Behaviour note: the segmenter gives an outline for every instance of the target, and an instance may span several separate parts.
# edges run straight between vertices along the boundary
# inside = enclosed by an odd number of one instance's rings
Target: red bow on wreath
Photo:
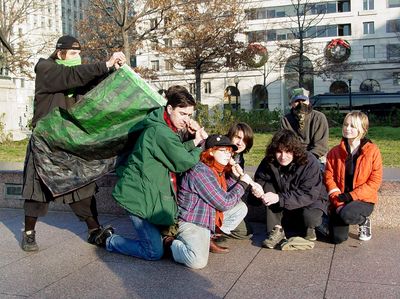
[[[346,41],[342,39],[334,39],[327,45],[328,49],[334,48],[334,47],[338,45],[341,46],[346,47],[344,48],[350,49],[350,44]]]

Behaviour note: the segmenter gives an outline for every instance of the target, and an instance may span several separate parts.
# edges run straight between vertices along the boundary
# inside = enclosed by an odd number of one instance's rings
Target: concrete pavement
[[[45,217],[41,218],[37,226],[37,240],[40,247],[39,253],[26,253],[20,249],[19,244],[23,227],[23,209],[0,208],[0,298],[150,298],[218,298],[400,298],[400,228],[385,229],[373,227],[373,239],[366,242],[358,241],[354,226],[349,240],[341,245],[335,245],[317,241],[314,249],[305,251],[281,251],[260,248],[260,244],[264,237],[264,226],[259,223],[252,223],[255,230],[254,240],[228,240],[227,244],[231,249],[231,253],[224,255],[210,254],[209,264],[204,270],[192,270],[167,259],[153,262],[143,261],[135,258],[109,253],[102,249],[86,243],[86,226],[77,220],[73,213],[52,211]],[[107,215],[100,215],[101,223],[112,224],[119,234],[128,235],[131,227],[129,219],[125,216]]]

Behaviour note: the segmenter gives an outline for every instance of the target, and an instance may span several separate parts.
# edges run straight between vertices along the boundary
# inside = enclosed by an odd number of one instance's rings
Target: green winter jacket
[[[116,184],[113,191],[113,196],[118,203],[130,213],[147,220],[151,223],[157,225],[172,225],[175,221],[177,214],[176,195],[171,181],[170,172],[177,173],[185,172],[197,163],[201,152],[201,148],[195,146],[192,140],[183,144],[179,136],[168,127],[163,117],[165,107],[161,107],[149,113],[141,123],[144,129],[137,141],[132,152],[129,157],[127,164],[118,168],[117,173],[120,178]]]

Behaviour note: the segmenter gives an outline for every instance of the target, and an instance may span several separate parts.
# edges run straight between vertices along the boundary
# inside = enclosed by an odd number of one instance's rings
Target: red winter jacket
[[[362,147],[360,155],[357,160],[354,173],[353,190],[350,194],[354,200],[358,200],[375,204],[378,199],[378,190],[382,182],[383,170],[381,154],[377,146],[371,142],[368,142]],[[335,209],[345,203],[339,202],[337,197],[339,194],[344,192],[345,184],[345,161],[348,154],[346,150],[344,140],[342,139],[341,143],[330,150],[328,154],[325,173],[325,183],[330,200]]]

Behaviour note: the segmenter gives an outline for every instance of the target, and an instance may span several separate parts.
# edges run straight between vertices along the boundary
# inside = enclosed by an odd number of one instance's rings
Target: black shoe
[[[38,251],[39,249],[39,248],[36,242],[35,235],[35,231],[33,230],[29,230],[31,231],[22,232],[22,236],[21,247],[24,251]]]
[[[89,235],[87,241],[89,243],[95,245],[102,246],[103,241],[105,245],[105,240],[114,233],[114,229],[110,226],[107,226],[103,228],[101,225],[100,227],[89,231]]]
[[[113,235],[114,231],[114,230],[111,226],[107,226],[103,228],[101,228],[101,232],[96,236],[95,240],[95,244],[100,247],[105,247],[107,238],[111,237]]]
[[[173,236],[164,236],[162,240],[163,242],[163,247],[164,251],[163,256],[165,258],[169,258],[173,257],[171,249],[171,246],[176,237]]]

